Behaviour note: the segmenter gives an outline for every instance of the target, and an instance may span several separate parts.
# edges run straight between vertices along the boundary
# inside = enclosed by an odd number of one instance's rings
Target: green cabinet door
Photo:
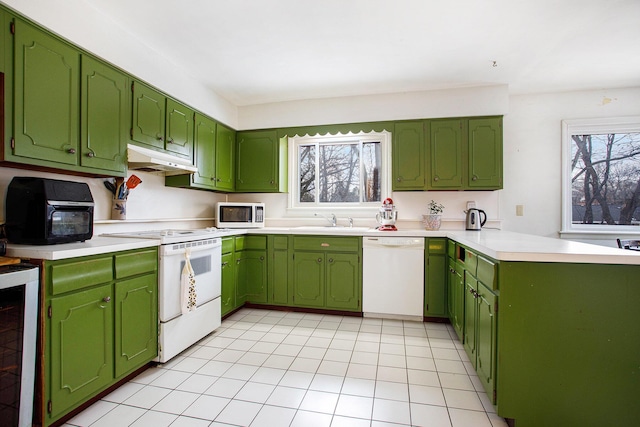
[[[476,353],[477,357],[476,370],[479,378],[493,404],[496,404],[496,380],[497,358],[497,311],[498,297],[485,286],[482,282],[478,282],[477,297],[477,317],[476,340]]]
[[[221,310],[223,316],[227,314],[236,308],[236,277],[235,272],[234,253],[232,252],[222,254],[221,260],[222,264],[221,275]]]
[[[194,118],[194,111],[182,104],[170,98],[166,98],[166,143],[164,147],[168,152],[187,158],[192,158],[193,154]]]
[[[215,152],[216,148],[216,141],[217,123],[212,119],[199,113],[195,113],[194,153],[194,162],[198,169],[196,173],[190,174],[194,184],[209,189],[214,189],[216,184]]]
[[[427,186],[430,189],[458,189],[462,187],[463,183],[463,120],[459,119],[430,120],[429,145],[429,170]]]
[[[468,120],[468,163],[469,165],[467,186],[472,189],[502,189],[502,163],[503,159],[502,150],[502,117],[492,117],[490,118],[472,118]]]
[[[286,161],[282,162],[282,156],[286,151],[277,135],[276,130],[250,131],[237,133],[236,152],[236,180],[235,190],[241,192],[272,192],[285,191],[282,186],[287,183],[283,183],[282,174],[286,172]]]
[[[325,275],[324,252],[296,252],[293,259],[292,289],[291,304],[295,306],[322,308],[325,304]]]
[[[127,76],[115,69],[83,54],[81,64],[81,122],[80,165],[86,167],[122,175],[126,172],[126,147],[128,139],[131,112],[129,80]]]
[[[471,363],[474,368],[476,367],[476,337],[477,301],[477,291],[478,283],[476,278],[467,272],[465,272],[464,291],[465,291],[464,300],[464,320],[463,337],[462,341]]]
[[[357,311],[361,311],[361,278],[362,266],[360,262],[359,254],[335,253],[328,252],[325,256],[326,274],[326,308],[331,309]]]
[[[272,304],[281,305],[288,305],[288,262],[289,258],[288,245],[288,236],[282,235],[270,235],[267,240],[268,254],[268,302]]]
[[[243,304],[245,301],[255,303],[267,303],[267,272],[266,251],[262,250],[245,250],[236,253],[237,283],[237,295],[238,303]]]
[[[108,284],[103,286],[50,299],[51,316],[48,342],[50,370],[50,382],[44,384],[49,390],[50,410],[48,417],[52,419],[62,415],[70,408],[109,384],[113,378],[113,316],[112,285]]]
[[[77,165],[79,145],[79,86],[80,53],[72,47],[16,18],[15,23],[14,50],[14,101],[13,114],[14,146],[12,154],[5,152],[5,158],[11,155],[65,165]]]
[[[464,292],[465,292],[464,269],[458,263],[454,263],[453,270],[451,286],[452,310],[452,316],[450,320],[455,331],[461,341],[463,340],[464,316],[465,305],[464,307],[465,297]]]
[[[136,142],[163,150],[165,149],[165,121],[166,97],[157,91],[141,83],[136,81],[133,86],[133,104],[132,109],[133,115],[131,135],[132,140]]]
[[[425,154],[424,121],[413,121],[411,122],[401,122],[395,123],[394,128],[392,147],[392,169],[393,191],[408,190],[423,190],[425,186]]]
[[[6,71],[5,66],[5,53],[9,51],[5,44],[9,38],[7,35],[8,33],[8,28],[6,20],[7,14],[2,10],[0,10],[0,72],[3,73]]]
[[[115,290],[115,376],[120,377],[130,372],[156,357],[158,349],[158,310],[157,275],[154,273],[116,282]]]
[[[235,187],[235,150],[236,132],[233,130],[219,123],[216,130],[215,163],[215,186],[218,191],[233,191]]]
[[[446,252],[447,248],[447,239],[441,238],[430,238],[426,240],[425,251],[425,288],[424,292],[425,296],[424,316],[429,317],[448,317],[447,302],[447,256]]]

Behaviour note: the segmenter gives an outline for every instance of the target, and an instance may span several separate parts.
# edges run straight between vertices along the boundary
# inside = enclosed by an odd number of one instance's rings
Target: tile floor
[[[450,325],[393,320],[248,309],[242,309],[224,321],[219,329],[166,364],[151,368],[68,421],[67,426],[117,427],[121,426],[152,427],[246,426],[259,427],[361,427],[405,426],[454,427],[506,427],[505,421],[497,416]]]

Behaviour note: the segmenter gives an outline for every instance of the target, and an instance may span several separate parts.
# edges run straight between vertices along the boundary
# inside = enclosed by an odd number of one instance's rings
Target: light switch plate
[[[467,201],[466,207],[468,211],[468,209],[476,208],[476,202],[474,201]]]
[[[524,205],[516,205],[516,216],[523,216],[524,214]]]

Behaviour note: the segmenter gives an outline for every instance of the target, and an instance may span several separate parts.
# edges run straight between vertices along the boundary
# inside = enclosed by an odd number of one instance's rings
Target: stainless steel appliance
[[[392,198],[388,198],[384,200],[382,207],[378,210],[380,211],[376,214],[376,220],[380,225],[377,230],[384,231],[395,231],[398,229],[394,226],[397,220],[397,211],[394,206]]]
[[[481,230],[482,226],[486,223],[487,218],[486,213],[482,210],[474,208],[471,208],[465,211],[466,215],[466,230]]]
[[[265,221],[265,203],[259,203],[225,202],[218,202],[216,206],[216,226],[220,228],[259,228],[264,227]]]
[[[15,264],[0,267],[0,410],[3,419],[0,423],[4,426],[13,426],[26,427],[32,425],[36,356],[36,333],[38,326],[38,291],[39,269],[33,265]]]
[[[42,178],[26,177],[14,177],[8,186],[5,206],[6,214],[6,222],[5,227],[7,238],[11,243],[42,245],[64,243],[89,240],[93,235],[93,218],[94,202],[88,185],[84,183]]]
[[[109,236],[142,238],[159,240],[159,318],[160,322],[159,337],[159,353],[157,361],[165,363],[219,327],[221,323],[221,241],[215,228],[182,230],[159,230],[139,232],[107,234]],[[188,257],[194,273],[196,293],[196,309],[183,314],[181,277]]]
[[[398,318],[422,321],[424,294],[424,238],[404,237],[391,237],[387,234],[378,237],[370,236],[363,237],[363,312],[365,316],[377,317]]]

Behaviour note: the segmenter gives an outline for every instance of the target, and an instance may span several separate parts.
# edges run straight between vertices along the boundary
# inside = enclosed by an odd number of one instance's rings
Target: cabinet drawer
[[[222,238],[222,254],[224,254],[233,252],[234,248],[234,237],[230,237],[226,238]]]
[[[447,250],[447,239],[431,238],[427,240],[427,246],[429,254],[445,254]]]
[[[158,261],[157,248],[143,251],[137,251],[121,254],[115,256],[115,273],[116,279],[119,279],[144,273],[157,271]]]
[[[294,236],[294,240],[293,247],[294,251],[298,250],[331,251],[354,252],[358,252],[360,248],[360,237],[340,237],[320,236],[316,237],[302,236]]]
[[[485,258],[478,256],[477,259],[477,279],[490,289],[495,291],[497,288],[497,276],[496,272],[497,268],[497,264]]]
[[[55,295],[90,287],[95,285],[109,282],[113,280],[113,265],[112,256],[86,260],[52,265],[50,270],[51,286],[51,294]]]
[[[253,235],[255,236],[248,235],[250,236],[237,236],[235,239],[235,251],[250,250],[266,250],[266,236],[261,236]]]
[[[456,246],[455,242],[451,240],[447,240],[447,249],[448,257],[454,259],[455,259],[456,250]]]
[[[459,247],[459,258],[462,262],[465,270],[474,276],[476,275],[478,258],[476,254],[462,247]]]
[[[272,236],[273,242],[273,249],[278,250],[286,250],[288,247],[288,236],[280,235],[275,235],[277,236]]]

